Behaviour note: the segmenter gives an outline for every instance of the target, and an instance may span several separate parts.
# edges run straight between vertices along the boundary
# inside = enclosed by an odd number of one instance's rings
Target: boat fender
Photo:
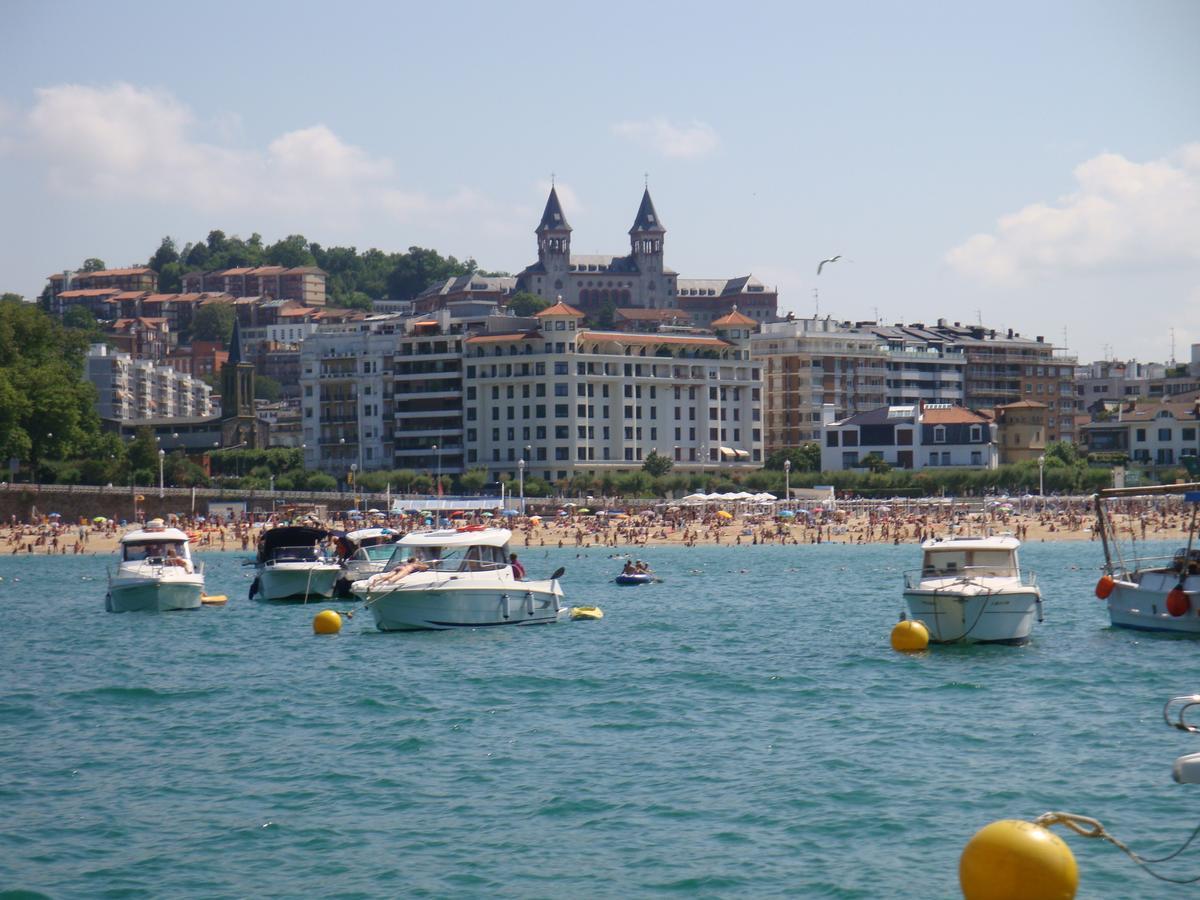
[[[252,600],[258,592],[260,585],[259,578],[256,577],[252,582],[249,588],[248,599]]]
[[[1106,600],[1111,594],[1115,586],[1115,581],[1111,575],[1105,574],[1099,580],[1095,588],[1095,595],[1102,600]]]
[[[1177,586],[1168,593],[1166,603],[1168,612],[1174,617],[1178,618],[1186,615],[1189,611],[1191,606],[1190,601],[1186,593],[1181,587]]]

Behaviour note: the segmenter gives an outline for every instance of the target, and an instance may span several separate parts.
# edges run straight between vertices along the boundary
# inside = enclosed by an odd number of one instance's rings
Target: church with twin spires
[[[664,265],[665,229],[646,187],[629,234],[631,251],[625,256],[571,254],[571,229],[556,191],[552,185],[541,221],[536,229],[538,260],[518,274],[516,288],[552,301],[559,297],[594,320],[606,310],[616,313],[618,318],[635,319],[650,317],[666,322],[706,326],[734,309],[760,324],[777,320],[777,291],[768,288],[751,275],[729,278],[685,277]]]

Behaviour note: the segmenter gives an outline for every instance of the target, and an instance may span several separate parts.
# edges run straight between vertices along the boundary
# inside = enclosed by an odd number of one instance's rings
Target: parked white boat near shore
[[[411,533],[400,540],[385,570],[353,584],[351,590],[371,610],[380,631],[393,631],[555,623],[566,612],[560,585],[561,568],[545,580],[518,580],[510,563],[508,544],[512,532],[501,527],[467,531],[447,530]]]
[[[259,540],[256,564],[258,573],[249,590],[249,598],[270,601],[292,601],[305,602],[332,597],[342,569],[336,559],[326,553],[323,543],[329,536],[327,530],[305,526],[281,526],[264,532]]]
[[[370,527],[348,532],[339,538],[338,544],[342,570],[338,583],[338,595],[345,596],[354,582],[365,579],[384,570],[392,556],[396,542],[400,537],[400,533],[390,528]]]
[[[182,531],[152,523],[123,535],[119,543],[120,561],[115,573],[110,571],[106,599],[106,609],[111,612],[187,610],[200,608],[204,585],[203,565],[192,560],[188,535]]]
[[[1096,587],[1096,596],[1106,601],[1111,624],[1116,627],[1147,631],[1200,635],[1200,551],[1195,545],[1197,514],[1200,510],[1200,482],[1152,487],[1108,489],[1095,495],[1098,528],[1105,554],[1104,571]],[[1108,508],[1108,501],[1119,499],[1153,498],[1164,495],[1182,495],[1184,502],[1191,504],[1192,514],[1187,545],[1168,556],[1137,557],[1123,548],[1116,524]]]
[[[1023,643],[1029,639],[1035,617],[1041,622],[1041,597],[1034,574],[1021,572],[1018,559],[1019,540],[1007,534],[987,537],[957,537],[928,540],[922,544],[922,569],[905,573],[904,596],[912,618],[922,621],[929,630],[931,641],[938,643]]]

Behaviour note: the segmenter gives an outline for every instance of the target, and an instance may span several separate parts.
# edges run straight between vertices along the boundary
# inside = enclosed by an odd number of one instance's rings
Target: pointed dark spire
[[[552,185],[551,189],[541,221],[536,231],[538,233],[555,230],[560,231],[572,231],[571,227],[565,218],[555,187]]]
[[[242,362],[240,331],[238,320],[235,317],[235,323],[231,338],[228,362],[229,365],[235,366]]]
[[[658,217],[647,187],[644,192],[635,221],[629,233],[632,235],[640,233],[665,233],[665,229]]]

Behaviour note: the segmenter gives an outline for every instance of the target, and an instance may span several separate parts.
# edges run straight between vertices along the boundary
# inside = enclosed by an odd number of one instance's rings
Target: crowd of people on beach
[[[669,505],[598,515],[577,512],[572,505],[538,507],[543,512],[493,519],[490,512],[392,514],[333,512],[323,524],[310,515],[304,521],[335,531],[348,531],[368,525],[387,527],[400,533],[426,528],[501,523],[514,531],[513,543],[528,547],[589,548],[632,548],[666,544],[746,546],[764,545],[918,543],[933,537],[1008,531],[1024,541],[1096,540],[1094,509],[1087,497],[1016,503],[944,501],[924,503],[848,501],[808,508],[772,508]],[[0,528],[0,543],[10,554],[27,553],[70,555],[111,552],[120,536],[135,525],[108,515],[70,522],[58,515],[46,515],[25,522],[12,515]],[[189,533],[194,549],[254,551],[260,530],[289,522],[288,512],[271,515],[238,517],[169,515],[164,523]],[[1118,534],[1133,541],[1185,537],[1190,523],[1179,496],[1121,500],[1114,517]]]

